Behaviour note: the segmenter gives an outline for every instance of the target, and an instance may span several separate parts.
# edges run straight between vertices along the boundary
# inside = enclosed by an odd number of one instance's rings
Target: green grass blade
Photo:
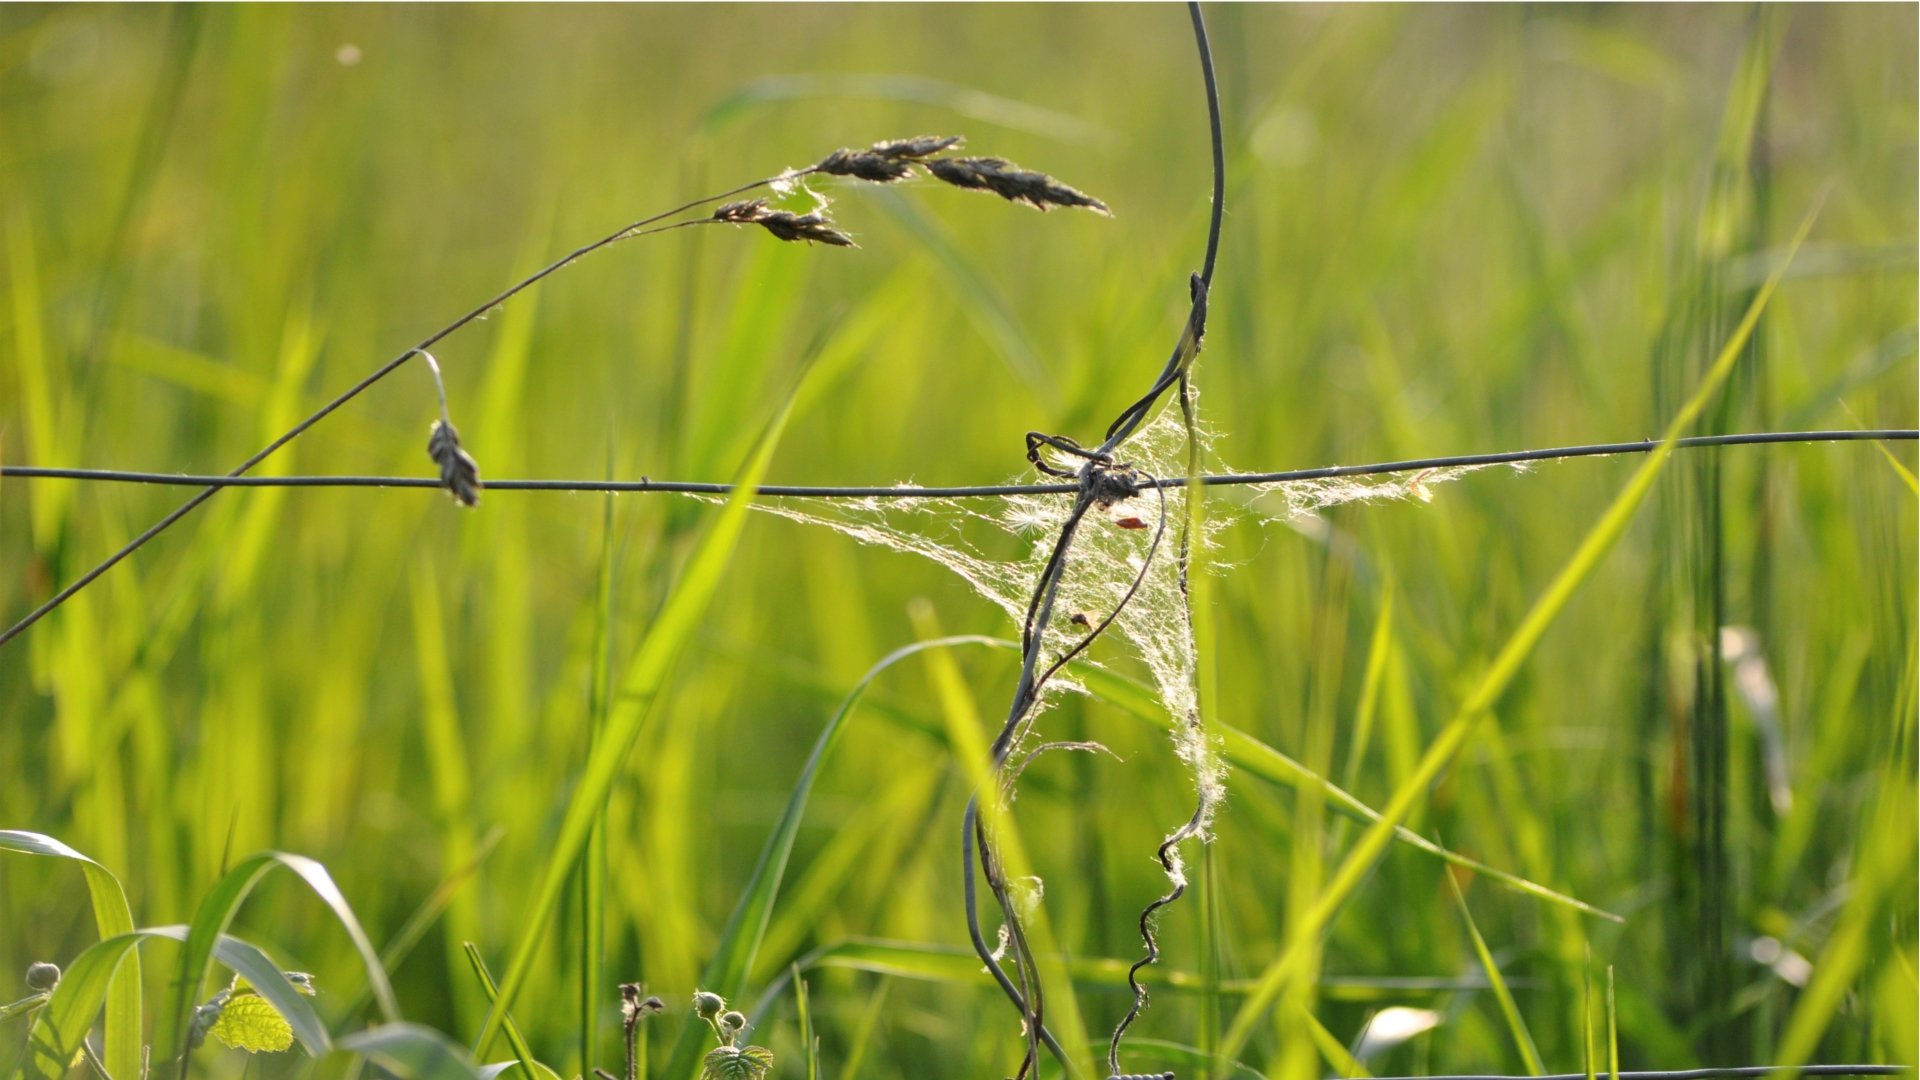
[[[1899,460],[1884,444],[1874,443],[1875,447],[1896,473],[1911,493],[1920,496],[1920,479]]]
[[[1315,1015],[1301,1014],[1309,1034],[1322,1057],[1338,1076],[1351,1080],[1369,1080],[1371,1074],[1365,1067],[1347,1048]]]
[[[500,985],[500,994],[473,1045],[483,1052],[499,1030],[504,1014],[530,974],[538,949],[607,794],[632,746],[639,740],[653,704],[687,641],[692,637],[720,583],[743,530],[753,493],[764,477],[790,411],[790,399],[762,434],[759,444],[734,480],[738,487],[692,555],[684,573],[627,668],[603,734],[588,759],[553,843],[540,890],[523,926],[522,936]]]
[[[596,1006],[598,996],[604,992],[602,964],[606,949],[607,829],[608,799],[602,799],[593,822],[580,876],[580,920],[578,978],[580,999],[579,1022],[579,1069],[584,1077],[593,1067],[599,1044],[599,1010]],[[597,575],[597,591],[591,663],[588,754],[600,738],[610,713],[612,668],[611,657],[615,583],[614,498],[610,493],[603,499],[601,551]],[[610,477],[614,467],[610,445],[605,469]]]
[[[81,867],[87,886],[95,923],[102,940],[133,932],[134,925],[125,893],[116,877],[97,862],[52,837],[26,831],[0,830],[0,851],[71,860]],[[118,978],[108,991],[104,1052],[106,1067],[116,1078],[139,1077],[143,1059],[141,970],[137,955],[128,956]]]
[[[282,970],[263,950],[241,939],[223,935],[216,943],[214,955],[221,963],[248,981],[257,992],[277,1009],[292,1029],[295,1036],[312,1056],[319,1057],[333,1049],[333,1042],[307,996],[294,987]],[[165,938],[185,944],[191,933],[186,926],[167,926],[141,930],[141,935]]]
[[[1464,895],[1451,871],[1443,871],[1470,937],[1473,947],[1526,1069],[1531,1076],[1544,1076],[1545,1070],[1536,1045],[1516,1005],[1510,989],[1475,922]]]
[[[1321,785],[1333,808],[1352,818],[1372,823],[1381,821],[1381,813],[1286,754],[1233,726],[1217,723],[1210,728],[1220,740],[1221,753],[1233,768],[1286,788]],[[1621,917],[1546,886],[1453,851],[1405,827],[1395,825],[1393,839],[1454,865],[1481,875],[1519,893],[1613,922],[1624,922]],[[1158,705],[1154,692],[1138,682],[1102,668],[1089,667],[1076,673],[1092,694],[1140,718],[1165,727],[1173,722]]]
[[[1585,1070],[1586,1080],[1596,1080],[1596,1052],[1594,1036],[1591,967],[1589,954],[1582,985],[1581,1003],[1582,1023],[1582,1054]]]
[[[928,653],[931,681],[955,760],[970,789],[978,795],[979,822],[994,842],[1003,880],[1009,883],[1038,877],[992,762],[987,736],[974,695],[948,653]],[[1073,1055],[1069,1071],[1089,1078],[1096,1074],[1083,1019],[1044,902],[1033,903],[1022,919],[1037,970],[1031,974],[1045,999],[1045,1026],[1068,1055]],[[937,617],[931,603],[923,600],[910,604],[909,617],[923,640],[935,639],[939,633]],[[983,902],[982,920],[998,918],[992,906]]]
[[[813,1030],[808,994],[808,985],[800,975],[797,965],[789,968],[789,976],[795,992],[796,1009],[801,1043],[806,1067],[805,1080],[819,1080],[818,1039]]]
[[[118,972],[137,957],[140,944],[155,937],[184,942],[189,938],[188,927],[174,926],[142,929],[110,937],[94,944],[68,964],[56,989],[36,1017],[29,1039],[30,1053],[22,1064],[26,1075],[41,1080],[57,1080],[68,1073],[93,1022],[109,999]],[[244,978],[279,1011],[309,1054],[318,1057],[333,1049],[331,1040],[313,1007],[262,950],[239,939],[223,936],[216,942],[215,955],[225,965]],[[140,1077],[139,1069],[129,1076]]]
[[[1881,924],[1888,899],[1903,888],[1911,896],[1916,824],[1911,809],[1916,795],[1910,779],[1904,779],[1885,785],[1879,797],[1886,811],[1875,815],[1877,820],[1865,830],[1854,863],[1854,872],[1847,901],[1833,930],[1813,967],[1812,977],[1798,999],[1773,1059],[1781,1067],[1771,1076],[1784,1080],[1798,1075],[1799,1068],[1811,1059],[1828,1027],[1841,1015],[1843,1002],[1859,974],[1870,962],[1877,934],[1889,930]]]
[[[57,1080],[69,1071],[78,1049],[100,1011],[122,962],[134,956],[136,948],[148,935],[139,931],[111,936],[95,943],[66,965],[60,981],[45,1007],[36,1014],[29,1038],[29,1052],[21,1064],[23,1074],[33,1080]]]
[[[889,980],[882,979],[878,983],[849,1040],[849,1049],[846,1063],[841,1074],[843,1080],[857,1080],[858,1076],[872,1045],[892,984]]]
[[[432,1029],[412,1023],[392,1022],[344,1037],[337,1042],[340,1047],[363,1056],[385,1072],[403,1080],[476,1080],[478,1075],[463,1049]]]
[[[202,999],[204,983],[220,941],[238,911],[259,881],[275,867],[285,867],[301,879],[330,909],[358,951],[374,997],[383,1015],[391,1020],[399,1017],[397,1003],[378,955],[354,913],[325,868],[319,862],[302,856],[268,851],[248,857],[223,876],[203,898],[185,937],[178,970],[171,1028],[173,1054],[184,1044],[194,1009]],[[180,1055],[180,1076],[185,1079],[187,1064],[186,1056]]]
[[[558,1080],[557,1074],[535,1058],[527,1041],[509,1013],[505,1014],[502,1024],[503,1031],[515,1055],[517,1064],[529,1080]],[[462,942],[462,948],[474,975],[486,996],[490,1006],[498,1002],[498,988],[486,966],[477,946],[471,942]]]
[[[470,740],[460,721],[446,624],[442,612],[436,571],[432,560],[423,558],[410,576],[413,641],[420,688],[419,718],[429,792],[440,835],[440,856],[444,873],[453,874],[473,861],[473,822],[472,770],[467,751]],[[454,944],[479,935],[474,901],[452,894],[447,899],[445,922],[447,990],[456,1016],[470,1016],[482,1007],[459,969]]]
[[[869,669],[831,716],[815,742],[790,793],[781,816],[767,840],[751,876],[722,933],[714,953],[701,978],[700,987],[730,999],[742,993],[769,920],[821,761],[835,742],[847,719],[874,679],[900,661],[932,649],[964,645],[996,645],[997,639],[969,636],[957,636],[917,642],[893,651]],[[696,1025],[685,1025],[676,1041],[664,1074],[669,1078],[691,1075],[705,1047],[705,1029]]]
[[[1608,965],[1607,972],[1606,1003],[1608,1027],[1608,1075],[1611,1080],[1617,1080],[1620,1070],[1618,1028],[1615,998],[1614,971],[1613,965]]]
[[[1327,928],[1392,840],[1393,832],[1465,745],[1474,725],[1491,710],[1559,613],[1624,532],[1673,453],[1674,442],[1695,422],[1733,369],[1748,338],[1813,223],[1817,208],[1802,222],[1785,258],[1758,293],[1698,388],[1667,425],[1660,444],[1646,458],[1515,630],[1409,777],[1394,794],[1379,819],[1366,830],[1336,872],[1310,918],[1304,919],[1280,954],[1269,963],[1259,980],[1260,986],[1236,1015],[1223,1042],[1221,1058],[1237,1056],[1306,953],[1306,939]]]

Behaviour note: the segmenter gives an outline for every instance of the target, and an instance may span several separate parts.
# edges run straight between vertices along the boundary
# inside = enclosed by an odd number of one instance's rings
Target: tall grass
[[[1115,217],[1038,216],[945,188],[832,190],[857,254],[694,230],[587,260],[435,352],[486,475],[733,476],[809,361],[770,479],[964,484],[1019,473],[1023,431],[1090,432],[1135,395],[1184,309],[1207,183],[1185,19],[1173,8],[333,9],[22,8],[0,12],[0,461],[219,471],[444,316],[583,236],[712,184],[887,134],[950,130],[1100,194]],[[935,568],[779,519],[747,518],[699,619],[675,605],[722,510],[690,501],[492,493],[470,514],[424,492],[228,492],[0,654],[0,825],[59,837],[118,877],[131,921],[96,926],[71,863],[0,854],[0,980],[136,927],[191,923],[202,898],[253,851],[297,851],[325,865],[372,943],[385,944],[400,1013],[469,1045],[496,1023],[461,945],[475,942],[532,1054],[564,1076],[620,1064],[619,981],[644,981],[671,1006],[652,1035],[657,1076],[712,965],[787,1077],[807,1072],[790,972],[803,979],[821,1076],[1000,1076],[1018,1050],[1009,1009],[966,952],[951,832],[969,788],[952,689],[1003,701],[1018,661],[1003,648],[896,666],[866,690],[829,755],[802,761],[861,675],[936,618],[947,634],[1009,635],[1001,616]],[[1581,1071],[1590,1062],[1586,951],[1611,983],[1621,1067],[1915,1058],[1915,496],[1866,445],[1689,451],[1535,644],[1482,729],[1428,790],[1420,760],[1637,464],[1601,460],[1477,474],[1420,503],[1346,507],[1290,524],[1218,495],[1207,514],[1231,519],[1197,612],[1204,707],[1228,738],[1231,793],[1187,904],[1169,911],[1136,1065],[1199,1075],[1218,1053],[1269,1074],[1516,1070]],[[1229,463],[1268,468],[1657,434],[1725,343],[1820,188],[1833,195],[1737,362],[1714,426],[1914,426],[1915,18],[1912,8],[1236,8],[1210,12],[1225,98],[1230,215],[1198,384]],[[1049,732],[1102,741],[1121,759],[1042,758],[1012,806],[1080,1012],[1096,1040],[1127,1008],[1128,914],[1163,889],[1151,849],[1191,802],[1131,661],[1103,646],[1111,665],[1045,717]],[[164,491],[0,482],[0,610],[20,613],[173,504]],[[313,1007],[341,1044],[367,1020],[365,961],[292,877],[266,879],[229,929],[322,987]],[[425,375],[341,412],[290,450],[289,472],[424,472]],[[1349,895],[1277,1010],[1242,1015],[1262,974],[1336,885]],[[1777,697],[1777,733],[1716,655],[1722,625],[1750,627]],[[641,722],[619,676],[670,620],[686,646]],[[177,946],[149,943],[139,980],[155,1040],[170,1041]],[[1389,1006],[1433,1009],[1438,1028],[1382,1050],[1354,1040]],[[459,1067],[464,1051],[383,1025],[365,1052]],[[129,1076],[129,985],[108,1013],[108,1066]],[[1339,870],[1367,836],[1398,835],[1363,872]],[[1401,835],[1368,819],[1414,787]],[[203,1049],[195,1066],[238,1076],[243,1058]],[[1784,765],[1790,803],[1769,796],[1768,755]]]

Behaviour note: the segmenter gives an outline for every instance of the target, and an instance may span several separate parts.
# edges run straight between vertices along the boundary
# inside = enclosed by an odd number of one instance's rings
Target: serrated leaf
[[[208,1033],[226,1046],[252,1053],[285,1051],[292,1046],[293,1033],[290,1025],[274,1006],[258,994],[252,992],[234,995]]]
[[[703,1061],[702,1080],[764,1080],[772,1070],[774,1059],[772,1052],[766,1048],[758,1046],[739,1048],[722,1046],[708,1053]]]

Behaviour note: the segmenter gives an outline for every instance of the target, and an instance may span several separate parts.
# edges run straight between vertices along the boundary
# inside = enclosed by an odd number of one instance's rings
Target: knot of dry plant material
[[[816,241],[834,246],[857,247],[852,238],[834,227],[829,219],[817,212],[800,215],[771,208],[765,198],[726,203],[717,208],[710,219],[715,222],[738,224],[758,224],[782,241]]]
[[[1114,465],[1096,460],[1088,464],[1083,482],[1091,494],[1094,504],[1104,509],[1131,498],[1141,493],[1143,486],[1140,475],[1132,465]]]
[[[828,175],[845,176],[877,183],[890,183],[905,179],[912,174],[912,164],[940,152],[960,146],[963,142],[962,137],[920,136],[915,138],[877,142],[865,150],[843,148],[835,151],[813,167],[812,171]]]
[[[993,157],[960,157],[929,160],[923,164],[935,177],[949,184],[966,189],[989,191],[1013,202],[1024,203],[1044,212],[1052,206],[1083,207],[1111,217],[1111,211],[1103,202],[1042,173],[1024,169],[1004,159]]]
[[[1069,436],[1030,431],[1025,436],[1027,460],[1041,472],[1050,476],[1066,479],[1085,478],[1089,467],[1114,468],[1113,456],[1105,451],[1088,449]],[[1070,458],[1077,458],[1089,464],[1075,468],[1049,462],[1042,450],[1051,450]]]
[[[462,447],[457,431],[449,421],[443,419],[433,422],[427,449],[430,456],[440,469],[441,485],[462,505],[469,508],[477,506],[482,486],[479,470],[476,462]]]

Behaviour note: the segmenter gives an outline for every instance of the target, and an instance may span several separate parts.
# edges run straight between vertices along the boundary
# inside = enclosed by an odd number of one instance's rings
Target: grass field
[[[874,140],[949,133],[1104,199],[1114,215],[1034,210],[938,184],[816,183],[859,249],[779,243],[757,228],[698,228],[624,242],[583,260],[436,347],[458,429],[486,476],[726,480],[764,460],[772,483],[966,484],[1030,478],[1020,440],[1030,428],[1089,440],[1151,381],[1184,319],[1208,219],[1208,127],[1193,43],[1179,6],[135,7],[0,7],[0,463],[220,473],[421,336],[572,247],[646,214]],[[229,490],[0,651],[0,827],[46,834],[97,860],[126,890],[128,928],[192,924],[188,945],[152,941],[110,1005],[105,1065],[127,1080],[137,1008],[162,1070],[184,1014],[228,978],[183,991],[175,972],[220,926],[320,987],[311,1005],[336,1040],[382,1019],[382,991],[304,862],[238,900],[254,852],[294,852],[323,865],[388,969],[396,1011],[495,1063],[526,1051],[566,1077],[621,1064],[618,981],[643,981],[669,1008],[648,1023],[652,1075],[687,1076],[696,987],[725,991],[787,1077],[810,1077],[792,976],[797,972],[823,1077],[1003,1077],[1020,1059],[1019,1020],[966,949],[957,836],[978,756],[1013,689],[1018,653],[985,644],[925,649],[880,673],[808,773],[808,751],[876,661],[939,634],[1019,635],[1003,611],[934,562],[807,523],[672,496],[489,492],[472,512],[429,490]],[[1284,492],[1209,498],[1217,538],[1198,592],[1199,692],[1231,767],[1214,843],[1186,848],[1196,887],[1162,918],[1163,959],[1127,1067],[1220,1077],[1608,1070],[1611,1020],[1622,1068],[1824,1062],[1916,1063],[1916,499],[1911,442],[1678,451],[1530,649],[1514,644],[1646,461],[1606,457],[1468,474],[1411,499],[1349,502],[1290,518]],[[1764,299],[1732,374],[1688,432],[1916,426],[1917,16],[1913,5],[1210,8],[1226,126],[1227,216],[1198,386],[1219,469],[1263,470],[1659,436]],[[1137,912],[1166,886],[1152,853],[1194,795],[1139,657],[1103,637],[1091,672],[1040,721],[1047,739],[1098,740],[1116,755],[1050,754],[1021,776],[1015,816],[1063,962],[1046,971],[1098,1042],[1126,1009]],[[0,619],[9,624],[188,496],[191,489],[0,479]],[[415,362],[326,420],[257,472],[427,476],[433,385]],[[0,851],[0,982],[41,960],[72,964],[101,934],[78,864]],[[1043,540],[993,530],[969,501],[893,522],[1012,561]],[[352,1056],[248,1055],[213,1045],[190,1060],[218,1076],[349,1075]],[[1405,842],[1356,860],[1373,834],[1317,776],[1377,810],[1405,796],[1408,828],[1460,857],[1449,863]],[[511,1039],[497,1031],[466,942],[498,981],[517,982]],[[0,1021],[0,1068],[29,1038],[19,1016]],[[1458,735],[1458,752],[1428,785],[1421,755]],[[755,871],[780,835],[792,839],[783,877]]]

